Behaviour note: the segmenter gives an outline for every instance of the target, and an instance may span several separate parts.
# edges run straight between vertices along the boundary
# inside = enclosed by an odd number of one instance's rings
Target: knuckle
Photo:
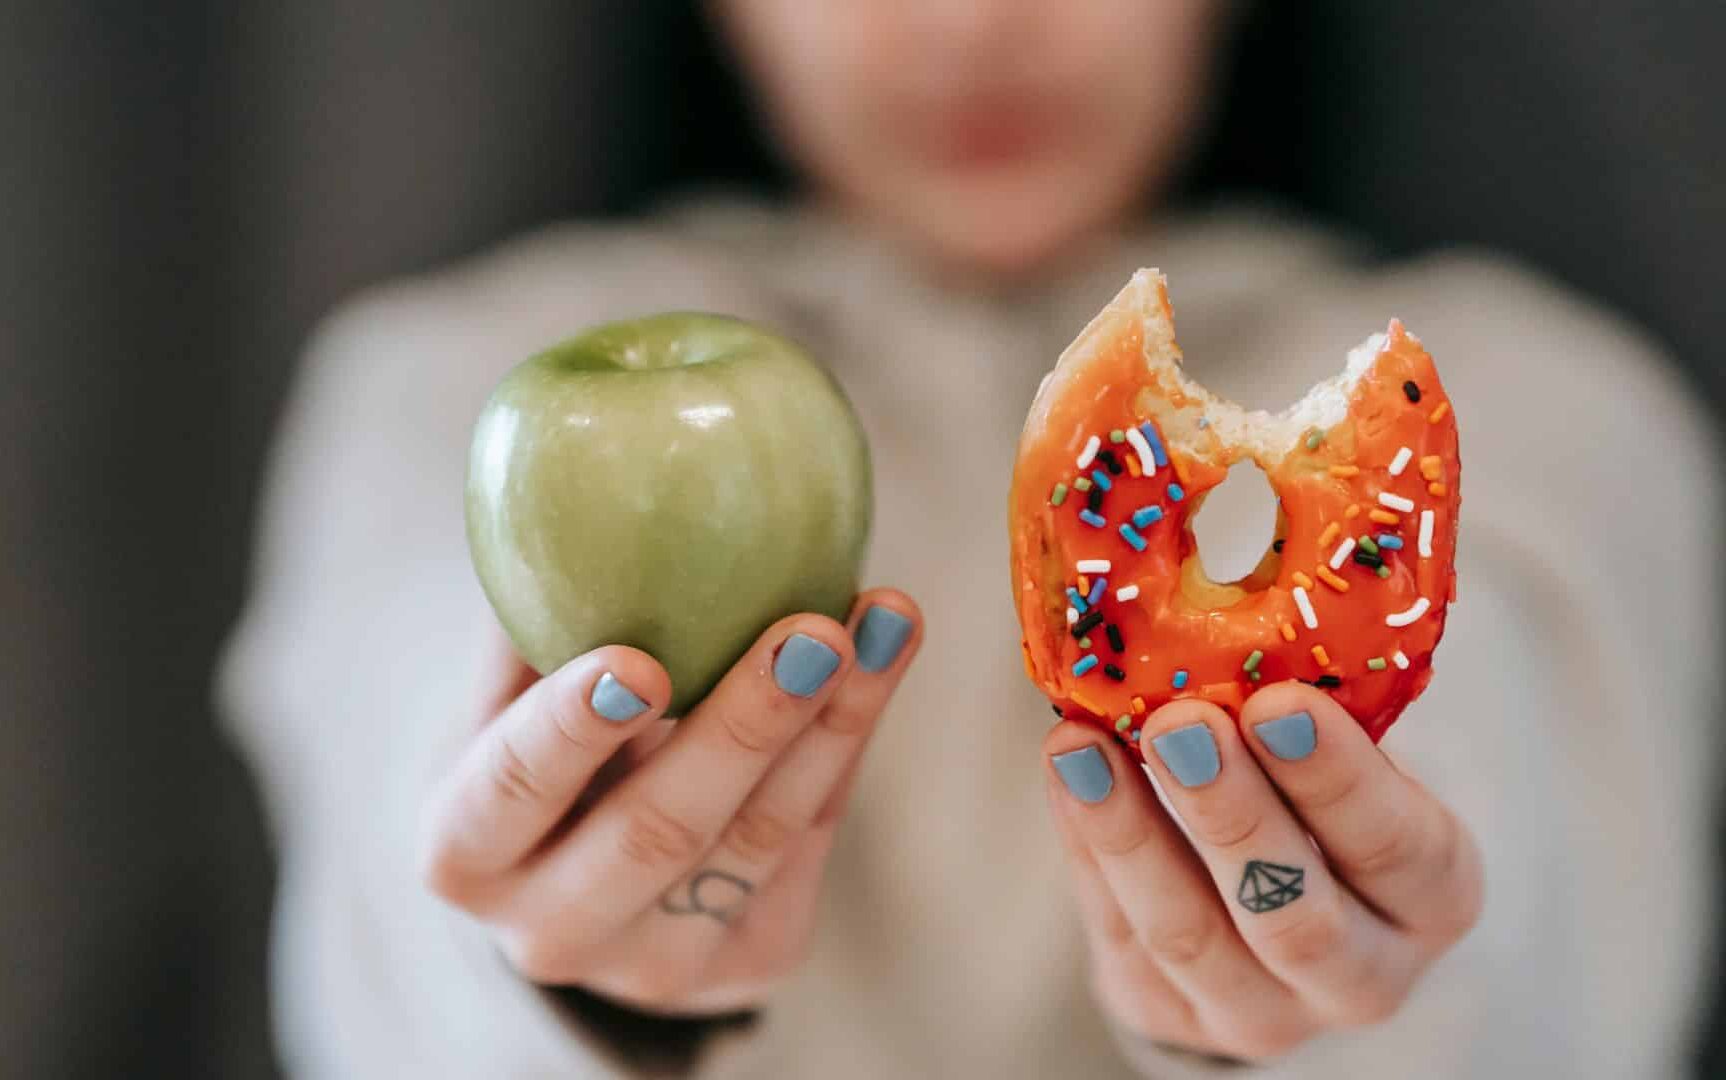
[[[1338,1021],[1341,1026],[1355,1028],[1375,1026],[1387,1021],[1399,1011],[1406,997],[1406,990],[1392,991],[1358,995],[1348,1003]]]
[[[1124,949],[1130,948],[1138,944],[1133,926],[1120,909],[1112,905],[1110,909],[1099,917],[1099,924],[1096,929],[1103,943],[1111,948]]]
[[[1438,905],[1432,920],[1431,934],[1446,944],[1459,940],[1473,929],[1483,912],[1485,887],[1479,856],[1472,839],[1459,821],[1447,813],[1437,845],[1439,854],[1435,860],[1437,880],[1443,884],[1446,902]]]
[[[727,829],[722,844],[748,864],[757,865],[775,861],[789,846],[799,831],[795,826],[762,806],[747,804],[738,811]]]
[[[488,766],[488,776],[492,789],[507,802],[532,803],[541,799],[541,785],[531,766],[507,736],[501,730],[493,740]]]
[[[1345,942],[1346,930],[1340,912],[1332,905],[1311,907],[1305,912],[1265,931],[1261,948],[1277,960],[1282,967],[1299,969],[1317,966],[1336,954]]]
[[[1225,805],[1191,815],[1189,825],[1201,841],[1212,847],[1225,851],[1237,849],[1253,840],[1266,820],[1264,813],[1249,809],[1243,812],[1240,808]]]
[[[1148,926],[1144,930],[1140,944],[1147,954],[1161,966],[1177,968],[1190,967],[1204,957],[1214,944],[1220,929],[1219,920],[1200,916],[1179,920],[1173,920]]]
[[[789,717],[795,714],[795,706],[788,701],[753,709],[734,709],[721,713],[720,724],[727,738],[737,746],[753,755],[766,755],[776,752],[785,739],[786,729],[790,727]]]
[[[573,982],[579,975],[577,967],[559,944],[541,935],[528,933],[511,933],[500,939],[499,946],[508,964],[520,975],[529,982],[549,985]]]
[[[1359,850],[1349,854],[1346,860],[1346,869],[1357,875],[1370,877],[1400,874],[1421,863],[1425,845],[1420,832],[1406,814],[1399,814],[1374,831],[1376,836]]]
[[[1354,800],[1359,793],[1365,777],[1364,770],[1359,768],[1346,768],[1328,782],[1318,784],[1313,791],[1302,796],[1298,802],[1307,813],[1321,813],[1333,810]]]
[[[625,859],[644,869],[656,872],[681,867],[695,860],[706,847],[706,838],[703,832],[653,804],[643,804],[625,817],[618,840],[619,850]]]
[[[1231,1056],[1262,1064],[1287,1055],[1308,1040],[1314,1034],[1311,1025],[1298,1017],[1286,1016],[1248,1019],[1224,1043],[1230,1047]]]
[[[822,712],[819,721],[822,726],[833,733],[844,736],[862,736],[872,730],[878,715],[876,710],[864,707],[854,701],[847,700],[842,691]]]

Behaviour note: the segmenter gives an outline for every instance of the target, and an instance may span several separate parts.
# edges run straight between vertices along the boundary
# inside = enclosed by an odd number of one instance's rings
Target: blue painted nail
[[[773,675],[778,687],[797,697],[809,697],[816,693],[839,666],[840,658],[834,650],[816,639],[798,632],[786,640],[774,662]]]
[[[1112,791],[1113,779],[1106,759],[1096,746],[1087,746],[1082,749],[1054,756],[1051,760],[1059,776],[1070,793],[1084,803],[1095,804],[1106,798]]]
[[[648,708],[648,704],[607,671],[597,681],[590,695],[590,700],[593,710],[604,719],[619,723],[628,721],[639,715]]]
[[[1316,732],[1313,719],[1309,712],[1301,711],[1255,725],[1254,730],[1259,739],[1274,756],[1283,761],[1298,761],[1309,755],[1316,747]]]
[[[879,672],[892,664],[910,635],[913,625],[910,619],[886,607],[876,605],[870,607],[864,614],[855,633],[855,644],[857,660],[860,667],[867,672]]]
[[[1220,771],[1220,762],[1216,742],[1207,726],[1201,723],[1165,733],[1152,739],[1152,744],[1159,757],[1180,784],[1189,788],[1203,785],[1214,779]]]

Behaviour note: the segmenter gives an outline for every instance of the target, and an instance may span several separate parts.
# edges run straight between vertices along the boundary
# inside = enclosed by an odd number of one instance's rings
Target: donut
[[[1135,746],[1144,716],[1164,703],[1181,698],[1205,698],[1235,715],[1255,686],[1293,678],[1323,688],[1377,741],[1430,681],[1432,657],[1456,591],[1453,561],[1460,497],[1457,421],[1428,352],[1397,320],[1348,353],[1345,369],[1278,414],[1243,409],[1208,392],[1184,375],[1164,276],[1141,269],[1062,354],[1037,391],[1018,446],[1009,511],[1012,576],[1026,671],[1063,717],[1102,725]],[[1255,568],[1236,582],[1214,582],[1205,573],[1190,520],[1233,463],[1247,459],[1264,471],[1279,503],[1274,538]]]

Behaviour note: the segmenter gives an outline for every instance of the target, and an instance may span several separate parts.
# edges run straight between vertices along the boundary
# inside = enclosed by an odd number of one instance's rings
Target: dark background
[[[716,178],[780,184],[687,4],[660,0],[388,0],[155,4],[0,0],[0,770],[0,1076],[268,1076],[263,977],[271,859],[248,780],[218,737],[208,703],[209,665],[241,602],[255,480],[298,345],[317,316],[356,286],[457,256],[548,218],[638,212],[677,186]],[[1472,241],[1512,251],[1640,319],[1667,342],[1697,391],[1717,403],[1726,388],[1709,328],[1726,281],[1726,100],[1719,71],[1726,12],[1718,3],[1579,4],[1572,0],[1371,3],[1262,3],[1249,20],[1216,132],[1188,187],[1189,200],[1249,187],[1376,236],[1392,253]],[[1698,1055],[1700,1072],[1726,1071],[1712,1037]]]

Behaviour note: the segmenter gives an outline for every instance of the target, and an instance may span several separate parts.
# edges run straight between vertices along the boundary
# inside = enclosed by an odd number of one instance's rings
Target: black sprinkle
[[[1283,538],[1279,538],[1273,541],[1272,548],[1275,553],[1281,554],[1283,552],[1285,541]]]
[[[1125,672],[1117,666],[1112,664],[1104,665],[1104,673],[1113,680],[1119,682],[1124,681],[1125,677]]]
[[[1106,635],[1111,648],[1115,653],[1122,653],[1124,649],[1124,642],[1120,629],[1114,624],[1109,624],[1106,628]]]
[[[1333,688],[1340,687],[1342,681],[1340,677],[1333,674],[1326,674],[1320,676],[1312,685],[1322,688]]]
[[[1072,636],[1076,639],[1084,637],[1093,629],[1103,622],[1103,615],[1098,611],[1092,610],[1079,618],[1070,629]]]
[[[1353,561],[1362,565],[1370,567],[1375,569],[1383,564],[1383,557],[1358,548],[1353,552]]]
[[[1057,706],[1052,705],[1051,708],[1056,716],[1064,719],[1064,715],[1061,709]]]
[[[1120,475],[1123,471],[1123,466],[1114,453],[1107,449],[1099,451],[1098,459],[1102,461],[1110,475]]]
[[[1093,513],[1099,513],[1102,506],[1104,493],[1100,487],[1093,486],[1087,495],[1087,507]]]
[[[1406,396],[1411,403],[1418,403],[1421,399],[1421,391],[1417,384],[1412,380],[1404,381],[1402,388]]]

